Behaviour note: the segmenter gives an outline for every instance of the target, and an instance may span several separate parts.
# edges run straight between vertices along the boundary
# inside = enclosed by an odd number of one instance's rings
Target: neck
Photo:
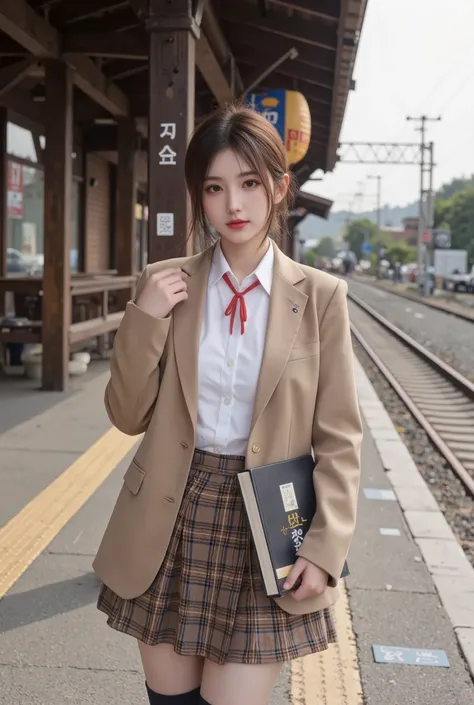
[[[225,257],[233,273],[241,285],[243,280],[255,270],[267,252],[271,245],[270,238],[267,236],[261,245],[252,241],[244,245],[225,242],[221,239],[220,244]]]

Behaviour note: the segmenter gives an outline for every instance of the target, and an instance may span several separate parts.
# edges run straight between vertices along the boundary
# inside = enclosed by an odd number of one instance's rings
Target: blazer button
[[[252,445],[252,451],[255,453],[259,453],[261,449],[259,444],[256,444],[256,443]]]
[[[188,444],[186,442],[182,441],[181,443],[180,441],[181,446],[186,449],[188,448]]]

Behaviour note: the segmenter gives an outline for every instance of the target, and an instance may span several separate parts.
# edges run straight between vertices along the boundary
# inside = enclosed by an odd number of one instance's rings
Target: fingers
[[[161,271],[155,273],[150,276],[150,279],[157,282],[166,279],[170,277],[182,277],[182,275],[188,276],[180,269],[176,268],[168,268]]]
[[[304,569],[304,565],[298,562],[293,565],[293,566],[283,586],[283,590],[290,590],[294,585]]]
[[[172,293],[177,293],[179,292],[187,289],[187,283],[180,278],[175,281],[176,280],[171,281],[168,285],[169,288]]]
[[[303,573],[301,585],[293,592],[291,593],[293,598],[297,601],[316,596],[324,592],[326,586],[322,585],[320,581],[313,581],[309,578]]]

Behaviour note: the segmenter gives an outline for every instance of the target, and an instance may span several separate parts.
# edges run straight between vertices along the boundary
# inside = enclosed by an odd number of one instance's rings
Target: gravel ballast
[[[474,499],[467,495],[463,485],[450,468],[445,459],[434,446],[429,438],[375,365],[357,340],[353,339],[354,350],[374,388],[385,407],[402,439],[407,446],[421,474],[431,490],[448,522],[471,563],[474,567]]]

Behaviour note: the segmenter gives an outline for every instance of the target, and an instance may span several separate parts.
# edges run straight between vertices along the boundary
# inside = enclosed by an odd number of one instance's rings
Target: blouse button
[[[260,449],[260,445],[255,443],[255,444],[252,445],[252,451],[255,453],[259,453],[261,448]]]

